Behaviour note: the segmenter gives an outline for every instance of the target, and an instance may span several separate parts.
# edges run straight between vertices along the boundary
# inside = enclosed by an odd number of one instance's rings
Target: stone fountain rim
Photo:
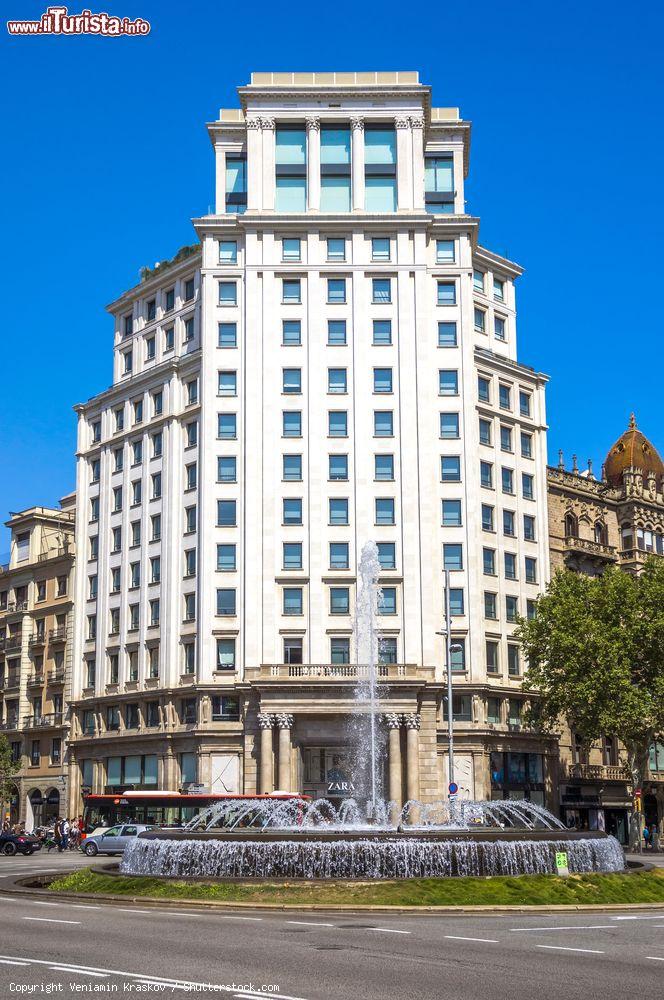
[[[527,828],[430,830],[424,828],[402,829],[376,831],[351,829],[338,830],[315,827],[307,830],[265,829],[248,828],[229,830],[219,828],[205,831],[188,831],[163,829],[143,832],[138,835],[138,840],[247,842],[267,843],[288,842],[397,842],[411,841],[434,842],[442,841],[487,843],[536,841],[553,843],[608,839],[610,835],[603,831],[575,831],[560,829],[532,830]]]

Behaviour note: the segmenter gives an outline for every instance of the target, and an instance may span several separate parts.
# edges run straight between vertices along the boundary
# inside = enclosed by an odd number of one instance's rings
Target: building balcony
[[[27,612],[28,608],[28,604],[27,599],[23,601],[19,601],[9,602],[7,605],[6,612],[8,615],[21,614]]]
[[[37,562],[41,563],[52,560],[68,557],[73,558],[74,553],[69,546],[53,547],[37,556]]]
[[[65,672],[64,668],[54,668],[48,672],[48,683],[51,685],[60,685],[64,683],[65,679]]]
[[[33,649],[43,647],[45,643],[45,633],[41,632],[37,632],[30,635],[28,642],[29,649]]]
[[[18,688],[20,685],[20,674],[17,672],[11,672],[6,675],[0,676],[0,688],[7,690],[14,688]]]
[[[32,687],[42,687],[44,683],[45,679],[45,675],[44,670],[40,672],[34,672],[30,674],[27,680],[27,686]]]
[[[580,538],[573,536],[566,536],[564,542],[566,552],[588,555],[596,559],[604,560],[613,562],[616,558],[616,548],[593,540]]]
[[[618,556],[619,562],[622,564],[630,563],[635,564],[639,567],[643,566],[647,560],[653,556],[662,555],[656,552],[635,547],[619,551]]]
[[[10,635],[1,640],[2,646],[2,651],[9,654],[20,652],[22,648],[22,635]]]
[[[61,727],[64,723],[64,717],[63,713],[51,713],[38,716],[28,716],[24,718],[24,729],[28,729],[33,730],[46,728]]]
[[[3,722],[0,723],[0,731],[14,731],[18,730],[18,726],[19,722],[17,715],[16,717],[12,717]]]
[[[577,781],[608,781],[623,782],[631,780],[627,768],[616,765],[599,765],[562,763],[561,768],[561,775],[563,779]]]
[[[277,681],[311,683],[339,682],[353,684],[359,680],[366,679],[368,675],[368,665],[350,664],[264,664],[246,669],[246,677],[250,682],[267,681]],[[434,667],[423,667],[413,664],[378,664],[378,679],[382,682],[409,680],[430,681],[434,680]]]
[[[66,641],[66,628],[63,626],[60,627],[49,629],[49,643],[60,643]]]

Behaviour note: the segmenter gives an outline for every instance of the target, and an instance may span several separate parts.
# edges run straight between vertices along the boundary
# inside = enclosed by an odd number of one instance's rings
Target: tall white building
[[[431,108],[431,91],[412,73],[258,73],[239,91],[240,105],[208,125],[216,162],[216,213],[193,221],[201,243],[152,271],[108,307],[115,321],[113,386],[79,407],[75,672],[71,743],[73,792],[202,784],[213,791],[295,790],[335,795],[339,776],[353,779],[347,744],[347,718],[354,709],[352,624],[358,556],[365,540],[377,541],[383,570],[382,656],[389,752],[386,779],[391,797],[435,799],[444,793],[447,743],[444,700],[443,568],[451,570],[458,779],[466,796],[550,798],[554,747],[523,727],[522,665],[512,636],[516,614],[526,615],[548,575],[545,376],[517,361],[515,286],[520,267],[479,245],[479,219],[466,213],[464,186],[469,164],[470,126],[455,108]]]

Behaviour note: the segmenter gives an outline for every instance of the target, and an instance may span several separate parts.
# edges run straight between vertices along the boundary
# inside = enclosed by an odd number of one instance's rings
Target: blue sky
[[[518,286],[519,359],[548,373],[549,456],[556,461],[558,448],[599,464],[635,409],[639,425],[663,453],[661,316],[657,306],[662,261],[664,146],[661,123],[663,12],[659,4],[490,2],[422,5],[337,1],[328,9],[294,0],[287,6],[257,2],[246,8],[203,0],[188,5],[140,0],[104,0],[101,10],[150,20],[153,32],[146,38],[108,40],[84,37],[3,38],[0,59],[4,153],[0,163],[4,297],[2,406],[0,428],[0,514],[36,503],[51,504],[75,486],[75,417],[71,406],[105,388],[111,380],[112,326],[103,306],[138,280],[140,267],[168,256],[195,237],[189,221],[213,203],[213,158],[204,123],[216,117],[220,106],[236,106],[235,86],[247,82],[252,69],[418,69],[436,104],[458,106],[473,123],[468,210],[481,217],[482,244],[519,262],[527,269]],[[37,19],[47,4],[6,0],[6,17]]]

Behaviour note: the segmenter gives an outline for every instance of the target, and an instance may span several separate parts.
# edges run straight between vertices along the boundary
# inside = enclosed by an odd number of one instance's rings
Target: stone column
[[[424,127],[425,123],[423,118],[414,117],[410,119],[412,144],[412,169],[413,203],[414,210],[425,211],[425,174],[424,151]]]
[[[259,210],[262,205],[262,139],[261,120],[257,117],[249,117],[247,122],[247,210]]]
[[[262,155],[263,163],[262,168],[263,188],[262,209],[271,211],[275,209],[276,188],[275,167],[275,118],[265,118],[261,119],[262,135]]]
[[[395,119],[397,156],[397,210],[408,210],[413,208],[412,189],[412,153],[410,119],[406,117],[398,117]]]
[[[321,189],[320,174],[320,120],[315,117],[308,117],[306,121],[307,147],[306,151],[307,161],[307,205],[309,210],[319,211],[320,207],[320,193]]]
[[[274,716],[266,713],[260,713],[258,716],[258,723],[261,731],[260,738],[260,793],[267,794],[273,791],[273,734]]]
[[[351,119],[351,130],[352,136],[351,140],[352,186],[352,207],[354,211],[363,211],[365,206],[365,164],[364,141],[364,119],[355,117]]]
[[[277,726],[279,730],[278,763],[278,789],[282,791],[290,791],[291,777],[291,730],[293,723],[293,715],[288,713],[281,713],[276,716]]]
[[[226,159],[225,150],[219,145],[215,145],[215,210],[216,214],[221,214],[225,213],[226,180]]]
[[[419,713],[408,713],[403,716],[406,732],[406,755],[407,759],[406,770],[406,792],[408,800],[417,800],[419,796],[419,732],[421,721]],[[419,810],[412,808],[408,819],[410,823],[417,823],[419,819]]]
[[[388,729],[389,798],[394,803],[393,812],[393,822],[397,822],[403,804],[402,797],[402,773],[401,750],[401,733],[402,717],[400,713],[389,713],[384,716]]]

